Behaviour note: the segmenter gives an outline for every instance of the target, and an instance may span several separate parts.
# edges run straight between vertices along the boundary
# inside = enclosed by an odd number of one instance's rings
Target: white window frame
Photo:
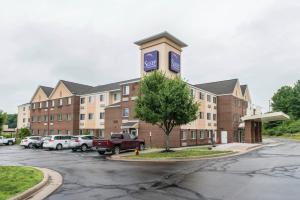
[[[123,95],[129,95],[130,88],[129,85],[124,85],[123,88]]]
[[[105,112],[100,112],[99,115],[99,119],[106,119],[105,118]],[[102,118],[101,117],[102,114]]]
[[[71,105],[72,103],[72,98],[70,96],[68,99],[68,105]]]
[[[196,131],[195,130],[191,130],[191,139],[196,140],[197,136],[196,135]]]
[[[62,106],[63,104],[63,99],[59,99],[59,105]]]
[[[99,100],[100,102],[104,102],[105,100],[105,94],[100,94],[99,96]]]
[[[129,117],[129,108],[123,108],[122,113],[122,117]],[[128,116],[124,115],[126,113],[125,110],[127,110],[127,115]]]

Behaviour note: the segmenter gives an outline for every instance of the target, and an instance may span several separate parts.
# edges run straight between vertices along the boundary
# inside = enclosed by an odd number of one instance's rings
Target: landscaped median
[[[21,193],[29,189],[38,184],[43,180],[44,176],[43,177],[43,172],[39,170],[32,167],[18,166],[0,166],[0,200],[3,200],[8,199]]]
[[[164,161],[189,160],[205,158],[209,158],[223,156],[235,153],[231,151],[210,150],[206,147],[194,147],[192,148],[186,148],[174,149],[174,151],[170,152],[162,152],[164,151],[158,149],[156,150],[141,152],[138,156],[132,153],[124,155],[120,155],[117,157],[112,158],[112,160],[126,160],[155,161]]]

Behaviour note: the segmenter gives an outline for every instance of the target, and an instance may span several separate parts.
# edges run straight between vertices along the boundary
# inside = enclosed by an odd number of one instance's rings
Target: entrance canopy
[[[136,128],[136,130],[139,126],[138,127],[139,123],[137,122],[125,122],[127,123],[122,123],[121,129],[123,129]]]
[[[284,113],[282,112],[274,112],[270,113],[267,113],[255,115],[247,116],[245,116],[241,118],[242,121],[246,121],[250,120],[262,122],[278,121],[282,121],[290,119],[290,117]]]

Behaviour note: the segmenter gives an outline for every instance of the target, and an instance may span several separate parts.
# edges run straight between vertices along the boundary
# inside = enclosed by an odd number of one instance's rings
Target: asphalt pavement
[[[206,160],[183,162],[156,163],[128,162],[113,161],[107,160],[105,156],[99,156],[97,152],[71,152],[71,150],[55,151],[24,149],[18,146],[0,146],[0,165],[26,165],[49,168],[60,172],[64,178],[64,182],[61,188],[48,198],[50,200],[75,200],[79,199],[90,200],[94,199],[107,200],[111,199],[132,200],[138,199],[149,200],[204,199],[219,200],[217,199],[231,200],[235,199],[242,200],[284,200],[300,200],[300,143],[281,139],[279,145],[270,145],[243,155],[235,156],[227,158],[218,158],[210,160]]]

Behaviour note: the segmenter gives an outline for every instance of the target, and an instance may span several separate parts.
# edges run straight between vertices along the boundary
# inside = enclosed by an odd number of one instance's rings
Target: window
[[[203,112],[199,112],[199,119],[204,119],[204,113]]]
[[[42,121],[48,122],[48,116],[46,115],[44,115],[44,120]]]
[[[200,139],[204,139],[205,137],[205,132],[206,131],[202,130],[200,132]]]
[[[42,102],[39,103],[39,108],[40,108],[44,107],[42,106]]]
[[[191,96],[194,97],[195,95],[194,96],[194,91],[195,90],[191,89]]]
[[[50,135],[53,135],[54,134],[54,130],[50,130]]]
[[[196,131],[192,130],[194,131],[191,131],[191,139],[196,139]]]
[[[207,113],[207,120],[211,120],[211,113]]]
[[[71,131],[69,130],[67,130],[65,131],[67,135],[71,135]]]
[[[123,85],[123,95],[129,95],[129,85],[125,85],[124,87]]]
[[[57,130],[57,133],[58,135],[61,134],[61,130]],[[62,137],[61,139],[63,139]]]
[[[25,111],[25,107],[23,107],[23,111]]]
[[[55,105],[55,101],[53,99],[52,101],[52,107],[56,106]]]
[[[92,103],[93,99],[93,97],[91,96],[88,97],[88,102],[91,103]]]
[[[211,95],[207,95],[207,101],[210,102],[211,102]]]
[[[120,99],[119,95],[117,94],[119,93],[114,93],[113,96],[114,101],[119,101]]]
[[[99,118],[102,119],[106,118],[105,117],[105,113],[104,112],[100,112]]]
[[[85,114],[80,114],[80,120],[85,120]]]
[[[103,102],[105,98],[104,94],[102,94],[99,96],[100,102]]]
[[[54,115],[50,115],[50,121],[54,121]]]
[[[68,104],[69,106],[72,102],[72,100],[70,96],[68,99]]]
[[[217,98],[215,97],[213,97],[213,103],[217,104],[215,103],[217,103]]]
[[[35,109],[35,103],[33,103],[32,106],[33,109]]]
[[[201,92],[199,94],[199,98],[202,100],[206,99],[205,98],[205,94]]]
[[[129,108],[124,108],[123,111],[123,117],[128,117],[129,115]]]
[[[66,114],[66,120],[70,121],[72,119],[71,114]]]
[[[27,122],[26,121],[25,117],[24,119],[23,117],[23,123]]]
[[[59,99],[59,105],[62,106],[63,104],[63,99]]]
[[[213,114],[213,120],[216,121],[216,119],[217,115],[215,114]]]
[[[57,120],[60,121],[62,121],[62,114],[58,114],[57,116]]]
[[[45,102],[45,107],[48,108],[49,104],[48,106],[48,101]]]
[[[80,99],[80,104],[84,104],[85,102],[85,98],[83,97],[81,98]]]
[[[100,139],[104,139],[104,130],[100,129],[99,133],[99,137]]]
[[[37,118],[38,123],[39,122],[41,122],[41,117],[39,115]]]
[[[89,113],[88,115],[88,119],[91,120],[93,119],[93,113]]]
[[[187,133],[185,131],[181,131],[181,140],[186,140],[187,138]]]

